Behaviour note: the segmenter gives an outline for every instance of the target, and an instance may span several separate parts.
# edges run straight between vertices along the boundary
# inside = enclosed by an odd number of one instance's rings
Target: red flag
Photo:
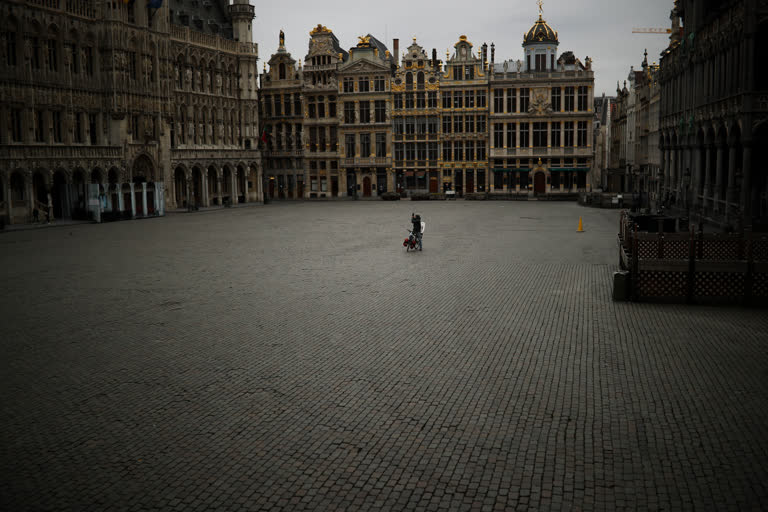
[[[265,145],[267,142],[267,134],[265,130],[263,130],[261,138],[261,140]]]

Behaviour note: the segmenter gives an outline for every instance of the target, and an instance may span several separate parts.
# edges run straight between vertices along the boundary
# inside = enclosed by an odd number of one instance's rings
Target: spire
[[[537,0],[538,7],[539,11],[539,18],[542,19],[543,11],[543,0]]]
[[[648,66],[648,61],[647,59],[648,53],[646,48],[644,54],[643,69],[646,69]]]

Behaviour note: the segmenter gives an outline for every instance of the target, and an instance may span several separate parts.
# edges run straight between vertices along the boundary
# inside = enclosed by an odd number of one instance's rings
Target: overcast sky
[[[266,62],[277,49],[280,28],[285,31],[287,50],[298,60],[303,60],[308,50],[309,31],[319,23],[331,29],[346,50],[357,44],[357,36],[370,33],[383,42],[392,50],[392,38],[399,38],[401,52],[410,45],[414,35],[430,56],[433,47],[438,49],[438,58],[444,59],[446,49],[453,47],[460,35],[466,34],[476,50],[485,42],[496,44],[496,61],[522,58],[522,36],[538,18],[537,0],[488,0],[477,2],[458,0],[444,0],[437,2],[426,0],[391,0],[384,2],[337,0],[322,2],[314,0],[290,0],[282,2],[251,1],[257,7],[254,23],[254,42],[259,44],[260,58]],[[595,74],[595,94],[615,95],[617,80],[624,82],[631,66],[641,67],[644,48],[648,49],[650,63],[659,61],[659,54],[668,44],[668,36],[653,34],[632,34],[633,27],[669,28],[669,15],[674,0],[543,0],[544,18],[559,35],[559,54],[569,50],[584,62],[586,56],[592,57]]]

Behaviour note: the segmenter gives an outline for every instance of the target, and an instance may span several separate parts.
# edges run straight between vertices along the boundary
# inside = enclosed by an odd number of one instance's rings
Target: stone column
[[[223,205],[222,186],[222,181],[223,177],[220,177],[217,173],[216,178],[216,194],[218,201],[218,205],[221,206]]]
[[[728,157],[728,173],[727,178],[726,203],[726,212],[730,209],[731,203],[735,203],[737,190],[736,189],[736,144],[734,140],[729,144]]]
[[[669,151],[669,165],[668,182],[667,187],[668,197],[671,199],[676,187],[676,167],[677,159],[676,154],[677,152],[676,147],[672,146]]]
[[[131,208],[132,218],[136,217],[135,193],[134,187],[134,183],[130,183],[130,190]]]
[[[118,210],[121,212],[125,211],[124,210],[124,205],[122,184],[118,183],[116,184],[115,184],[118,201]]]
[[[35,201],[32,175],[30,174],[29,176],[25,176],[25,183],[24,183],[28,199],[28,205],[29,203],[27,219],[33,219],[33,212],[35,208]]]
[[[249,181],[248,179],[249,173],[245,173],[245,169],[244,172],[244,185],[243,183],[244,189],[244,202],[246,203],[250,202],[249,199]]]
[[[705,152],[704,179],[703,202],[703,206],[705,210],[709,207],[713,197],[708,197],[711,191],[712,187],[712,172],[711,165],[712,149],[711,145],[707,145]]]
[[[210,171],[206,170],[202,175],[202,196],[203,194],[202,201],[202,206],[206,207],[210,206],[209,187],[209,177],[208,175]]]
[[[720,211],[720,206],[719,201],[723,199],[722,194],[722,189],[724,169],[723,167],[724,159],[724,146],[721,142],[717,144],[716,167],[716,178],[714,198],[715,204],[715,211]]]
[[[701,155],[702,149],[700,146],[696,145],[693,149],[692,162],[693,166],[692,183],[692,206],[698,206],[700,203],[699,193],[703,182],[702,175]]]
[[[143,209],[142,213],[143,217],[148,215],[147,198],[147,196],[146,183],[142,183],[142,195],[143,201],[142,209]]]
[[[740,201],[745,223],[744,226],[751,224],[752,215],[753,195],[751,180],[751,157],[752,150],[751,145],[751,141],[743,141],[743,150],[741,196]]]
[[[239,175],[236,169],[231,175],[232,186],[231,189],[232,204],[239,204],[238,183],[238,177]]]

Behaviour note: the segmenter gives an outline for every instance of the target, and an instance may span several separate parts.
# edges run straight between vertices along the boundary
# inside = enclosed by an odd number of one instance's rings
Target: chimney
[[[399,39],[395,38],[394,40],[393,38],[393,51],[395,59],[395,63],[398,68],[400,65],[399,43]]]
[[[482,63],[484,66],[488,59],[488,45],[485,43],[483,43],[482,48],[482,57],[483,63]]]
[[[433,69],[437,70],[437,53],[436,48],[433,48],[432,53],[432,65]]]
[[[492,65],[495,61],[495,45],[492,41],[491,48],[491,63]]]

